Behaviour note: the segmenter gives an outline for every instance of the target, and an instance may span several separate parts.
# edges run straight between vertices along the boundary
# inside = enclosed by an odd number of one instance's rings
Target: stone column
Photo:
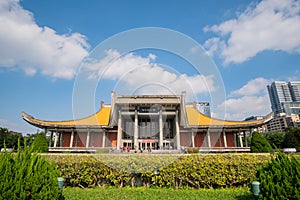
[[[223,129],[223,135],[224,147],[227,148],[227,142],[225,129]]]
[[[193,129],[191,130],[192,140],[192,146],[194,149],[195,145],[195,135]]]
[[[211,141],[209,129],[207,129],[207,135],[208,147],[211,148]]]
[[[121,145],[122,131],[122,125],[121,112],[119,111],[118,125],[117,140],[117,150],[119,150]]]
[[[74,135],[74,129],[72,129],[70,141],[70,147],[71,149],[73,145]]]
[[[239,133],[239,134],[240,147],[243,147],[243,142],[241,133]]]
[[[250,131],[250,136],[252,139],[252,135],[254,131],[254,128],[251,128]]]
[[[163,147],[163,125],[162,114],[162,110],[160,110],[159,115],[159,148],[162,149]]]
[[[89,146],[90,140],[90,130],[91,129],[87,128],[87,132],[86,143],[86,148],[90,147]]]
[[[57,147],[58,135],[58,133],[57,128],[55,134],[54,147]]]
[[[175,121],[176,133],[176,142],[177,150],[180,150],[180,134],[179,124],[178,120],[179,122],[178,115],[178,111],[176,111]]]
[[[106,132],[107,131],[103,130],[102,143],[102,147],[105,147],[105,144]]]
[[[136,109],[135,108],[135,112],[134,127],[134,142],[133,140],[134,144],[134,148],[135,148],[137,147],[138,149],[138,113]]]

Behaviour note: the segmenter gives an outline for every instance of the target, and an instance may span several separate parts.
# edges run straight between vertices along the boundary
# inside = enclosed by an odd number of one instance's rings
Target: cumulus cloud
[[[220,39],[221,38],[214,37],[212,38],[211,38],[205,41],[205,44],[204,42],[203,47],[207,49],[207,51],[206,51],[209,56],[213,56],[216,53],[220,51],[218,50],[225,48],[226,46],[225,42]]]
[[[267,50],[278,50],[293,53],[300,53],[300,1],[296,0],[264,0],[256,4],[252,4],[243,12],[237,15],[237,18],[229,20],[217,25],[207,26],[204,29],[205,32],[212,32],[217,33],[218,37],[208,39],[203,46],[210,52],[215,52],[219,50],[220,54],[224,59],[225,64],[234,63],[241,63],[253,57],[260,52]]]
[[[266,87],[271,81],[261,77],[258,77],[258,78],[251,80],[245,85],[239,89],[231,92],[230,95],[231,96],[239,95],[242,96],[249,96],[254,95],[261,94],[266,92]]]
[[[221,106],[225,106],[226,108],[226,112],[225,117],[226,119],[235,120],[243,120],[247,117],[252,116],[264,116],[271,112],[270,107],[269,98],[267,94],[265,94],[261,96],[243,96],[239,98],[231,98],[226,100]]]
[[[117,86],[120,91],[137,92],[144,94],[178,94],[185,90],[190,94],[208,93],[215,91],[214,76],[212,75],[205,76],[200,74],[190,76],[186,74],[181,74],[171,67],[163,66],[154,63],[157,55],[149,54],[146,58],[133,53],[129,53],[125,55],[121,55],[118,51],[110,49],[106,51],[106,56],[102,59],[97,61],[93,60],[87,60],[83,65],[83,69],[89,71],[91,75],[89,77],[94,79],[96,78],[113,80],[118,82]]]
[[[86,41],[86,37],[78,33],[65,34],[61,35],[54,30],[48,27],[40,27],[35,21],[32,13],[26,10],[21,7],[18,0],[2,0],[0,3],[0,42],[1,46],[0,53],[0,66],[5,67],[12,67],[22,69],[26,74],[33,75],[38,72],[57,78],[63,78],[72,79],[83,58],[88,55],[88,50],[89,46]]]
[[[233,91],[229,94],[229,98],[220,105],[219,108],[226,108],[226,113],[225,115],[226,119],[235,120],[242,120],[250,116],[256,115],[263,116],[271,112],[269,98],[266,87],[271,81],[261,77],[259,77],[249,81],[247,84],[246,84],[237,90]]]
[[[135,69],[136,67],[149,65],[152,60],[153,62],[155,58],[155,54],[149,54],[148,57],[144,57],[138,56],[133,53],[129,53],[123,56],[116,50],[115,50],[110,49],[105,52],[106,56],[103,59],[99,60],[93,60],[87,59],[83,64],[83,69],[88,70],[92,73],[91,74],[90,78],[98,78],[98,77],[107,79],[116,80],[118,79],[125,74]]]

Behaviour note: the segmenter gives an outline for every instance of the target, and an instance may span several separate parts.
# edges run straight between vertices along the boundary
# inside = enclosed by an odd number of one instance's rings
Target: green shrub
[[[54,164],[49,163],[46,159],[40,156],[33,152],[32,148],[27,148],[23,151],[19,150],[15,156],[13,153],[4,153],[0,155],[0,199],[58,199],[60,196],[57,179],[59,173],[56,169]]]
[[[272,158],[270,162],[262,166],[257,172],[256,176],[258,180],[261,184],[260,185],[261,192],[260,199],[277,200],[300,200],[300,163],[293,155],[290,159],[289,157],[280,152],[276,158]]]
[[[216,155],[210,154],[206,155],[200,154],[183,155],[178,156],[171,155],[139,154],[130,154],[112,155],[108,154],[98,155],[83,155],[62,154],[55,156],[48,156],[48,158],[55,161],[62,174],[66,181],[66,186],[77,187],[93,187],[97,186],[101,187],[112,186],[118,187],[129,186],[135,186],[137,180],[141,177],[143,186],[151,187],[174,188],[182,188],[186,187],[199,188],[221,188],[247,186],[255,176],[257,168],[270,159],[270,155],[266,154],[220,154]]]
[[[254,153],[272,153],[273,151],[273,149],[270,144],[262,135],[257,132],[253,132],[252,136],[251,145],[251,152]]]
[[[46,136],[44,132],[39,132],[41,133],[37,133],[37,135],[32,144],[33,146],[34,151],[36,152],[45,153],[43,152],[48,152],[48,142],[46,138]]]
[[[173,187],[177,188],[184,187],[193,187],[198,189],[203,188],[216,188],[235,187],[239,187],[248,185],[253,177],[255,177],[256,168],[266,161],[269,157],[265,155],[236,154],[222,154],[214,155],[208,154],[210,155],[195,155],[187,156],[180,160],[176,161],[170,165],[160,170],[160,175],[154,177],[154,184],[160,187]]]

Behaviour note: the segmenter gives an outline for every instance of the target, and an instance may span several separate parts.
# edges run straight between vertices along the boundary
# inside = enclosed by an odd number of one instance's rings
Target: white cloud
[[[118,51],[110,49],[105,52],[106,56],[102,59],[98,61],[92,60],[88,60],[83,64],[85,69],[86,69],[92,72],[91,78],[98,78],[98,77],[115,80],[119,79],[120,77],[129,72],[135,69],[136,67],[141,66],[145,66],[149,65],[151,61],[155,58],[155,54],[149,54],[146,58],[139,56],[134,55],[133,53],[129,53],[125,55],[122,56]]]
[[[231,92],[228,99],[218,106],[219,112],[217,113],[225,113],[220,110],[226,108],[225,118],[231,120],[243,120],[247,117],[255,115],[262,116],[269,114],[271,111],[269,98],[266,86],[272,81],[261,77],[251,80],[246,84],[239,89]],[[222,116],[214,115],[217,117],[221,117]]]
[[[154,54],[150,54],[146,57],[144,57],[131,53],[122,56],[117,50],[107,50],[104,58],[98,61],[91,61],[89,60],[83,65],[84,69],[90,71],[90,78],[96,78],[113,80],[118,82],[116,87],[120,87],[119,90],[123,92],[137,92],[144,94],[179,94],[183,91],[187,91],[187,93],[192,94],[206,93],[215,91],[214,78],[212,75],[207,76],[201,75],[197,75],[189,76],[185,74],[180,74],[172,68],[158,65],[153,62],[156,57]],[[119,88],[115,88],[116,91]]]
[[[162,93],[157,88],[158,84],[160,86],[160,90],[164,89],[167,95],[171,91],[176,94],[180,94],[182,91],[186,91],[190,94],[198,94],[202,93],[213,92],[215,89],[213,80],[213,76],[196,75],[190,76],[183,74],[177,74],[167,71],[163,68],[157,65],[147,65],[136,69],[129,73],[122,81],[126,82],[130,88],[137,87],[146,84],[150,84],[150,86],[155,85],[156,87],[152,89],[152,91],[150,87],[145,87],[142,91],[149,94]]]
[[[266,87],[271,81],[261,77],[251,80],[245,85],[239,89],[231,92],[229,96],[233,96],[237,95],[244,96],[249,96],[254,95],[261,94],[266,92]]]
[[[206,41],[205,42],[203,46],[204,46],[204,48],[208,49],[207,52],[208,55],[211,56],[212,56],[221,49],[225,48],[226,46],[225,42],[216,37],[212,37],[214,38],[211,38]]]
[[[300,1],[294,0],[263,0],[254,6],[252,4],[243,12],[237,15],[237,18],[226,21],[218,25],[208,26],[204,28],[205,32],[211,31],[216,33],[219,35],[218,39],[212,38],[205,42],[205,45],[209,52],[216,52],[216,48],[218,48],[222,57],[224,57],[225,64],[234,63],[241,63],[253,57],[260,52],[267,50],[279,50],[294,53],[300,53]]]
[[[149,56],[148,56],[150,60],[155,60],[156,59],[156,55],[150,53]]]
[[[69,79],[73,77],[79,66],[83,58],[89,54],[87,50],[88,46],[85,36],[78,33],[60,35],[54,30],[48,27],[40,27],[35,21],[32,13],[26,10],[21,7],[18,0],[2,0],[0,3],[0,42],[1,46],[0,53],[0,66],[5,67],[12,67],[24,70],[25,73],[29,75],[33,75],[38,72],[52,77]]]
[[[271,112],[270,107],[269,98],[267,94],[265,94],[261,96],[243,96],[239,98],[231,98],[226,100],[221,106],[225,106],[226,107],[226,111],[225,118],[231,120],[243,120],[247,117],[252,116],[263,116],[268,114]]]

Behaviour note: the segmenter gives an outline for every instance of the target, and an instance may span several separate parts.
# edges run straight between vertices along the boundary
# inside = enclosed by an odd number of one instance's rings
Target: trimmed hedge
[[[150,154],[146,155],[138,154],[110,155],[78,155],[66,154],[62,155],[50,156],[56,163],[66,181],[64,185],[74,187],[91,187],[100,186],[98,187],[113,186],[122,187],[127,185],[132,186],[141,185],[149,187],[181,188],[185,187],[200,188],[220,188],[248,186],[254,177],[258,167],[270,160],[271,154],[209,154],[205,155],[199,154],[181,156],[167,155],[159,155]]]

